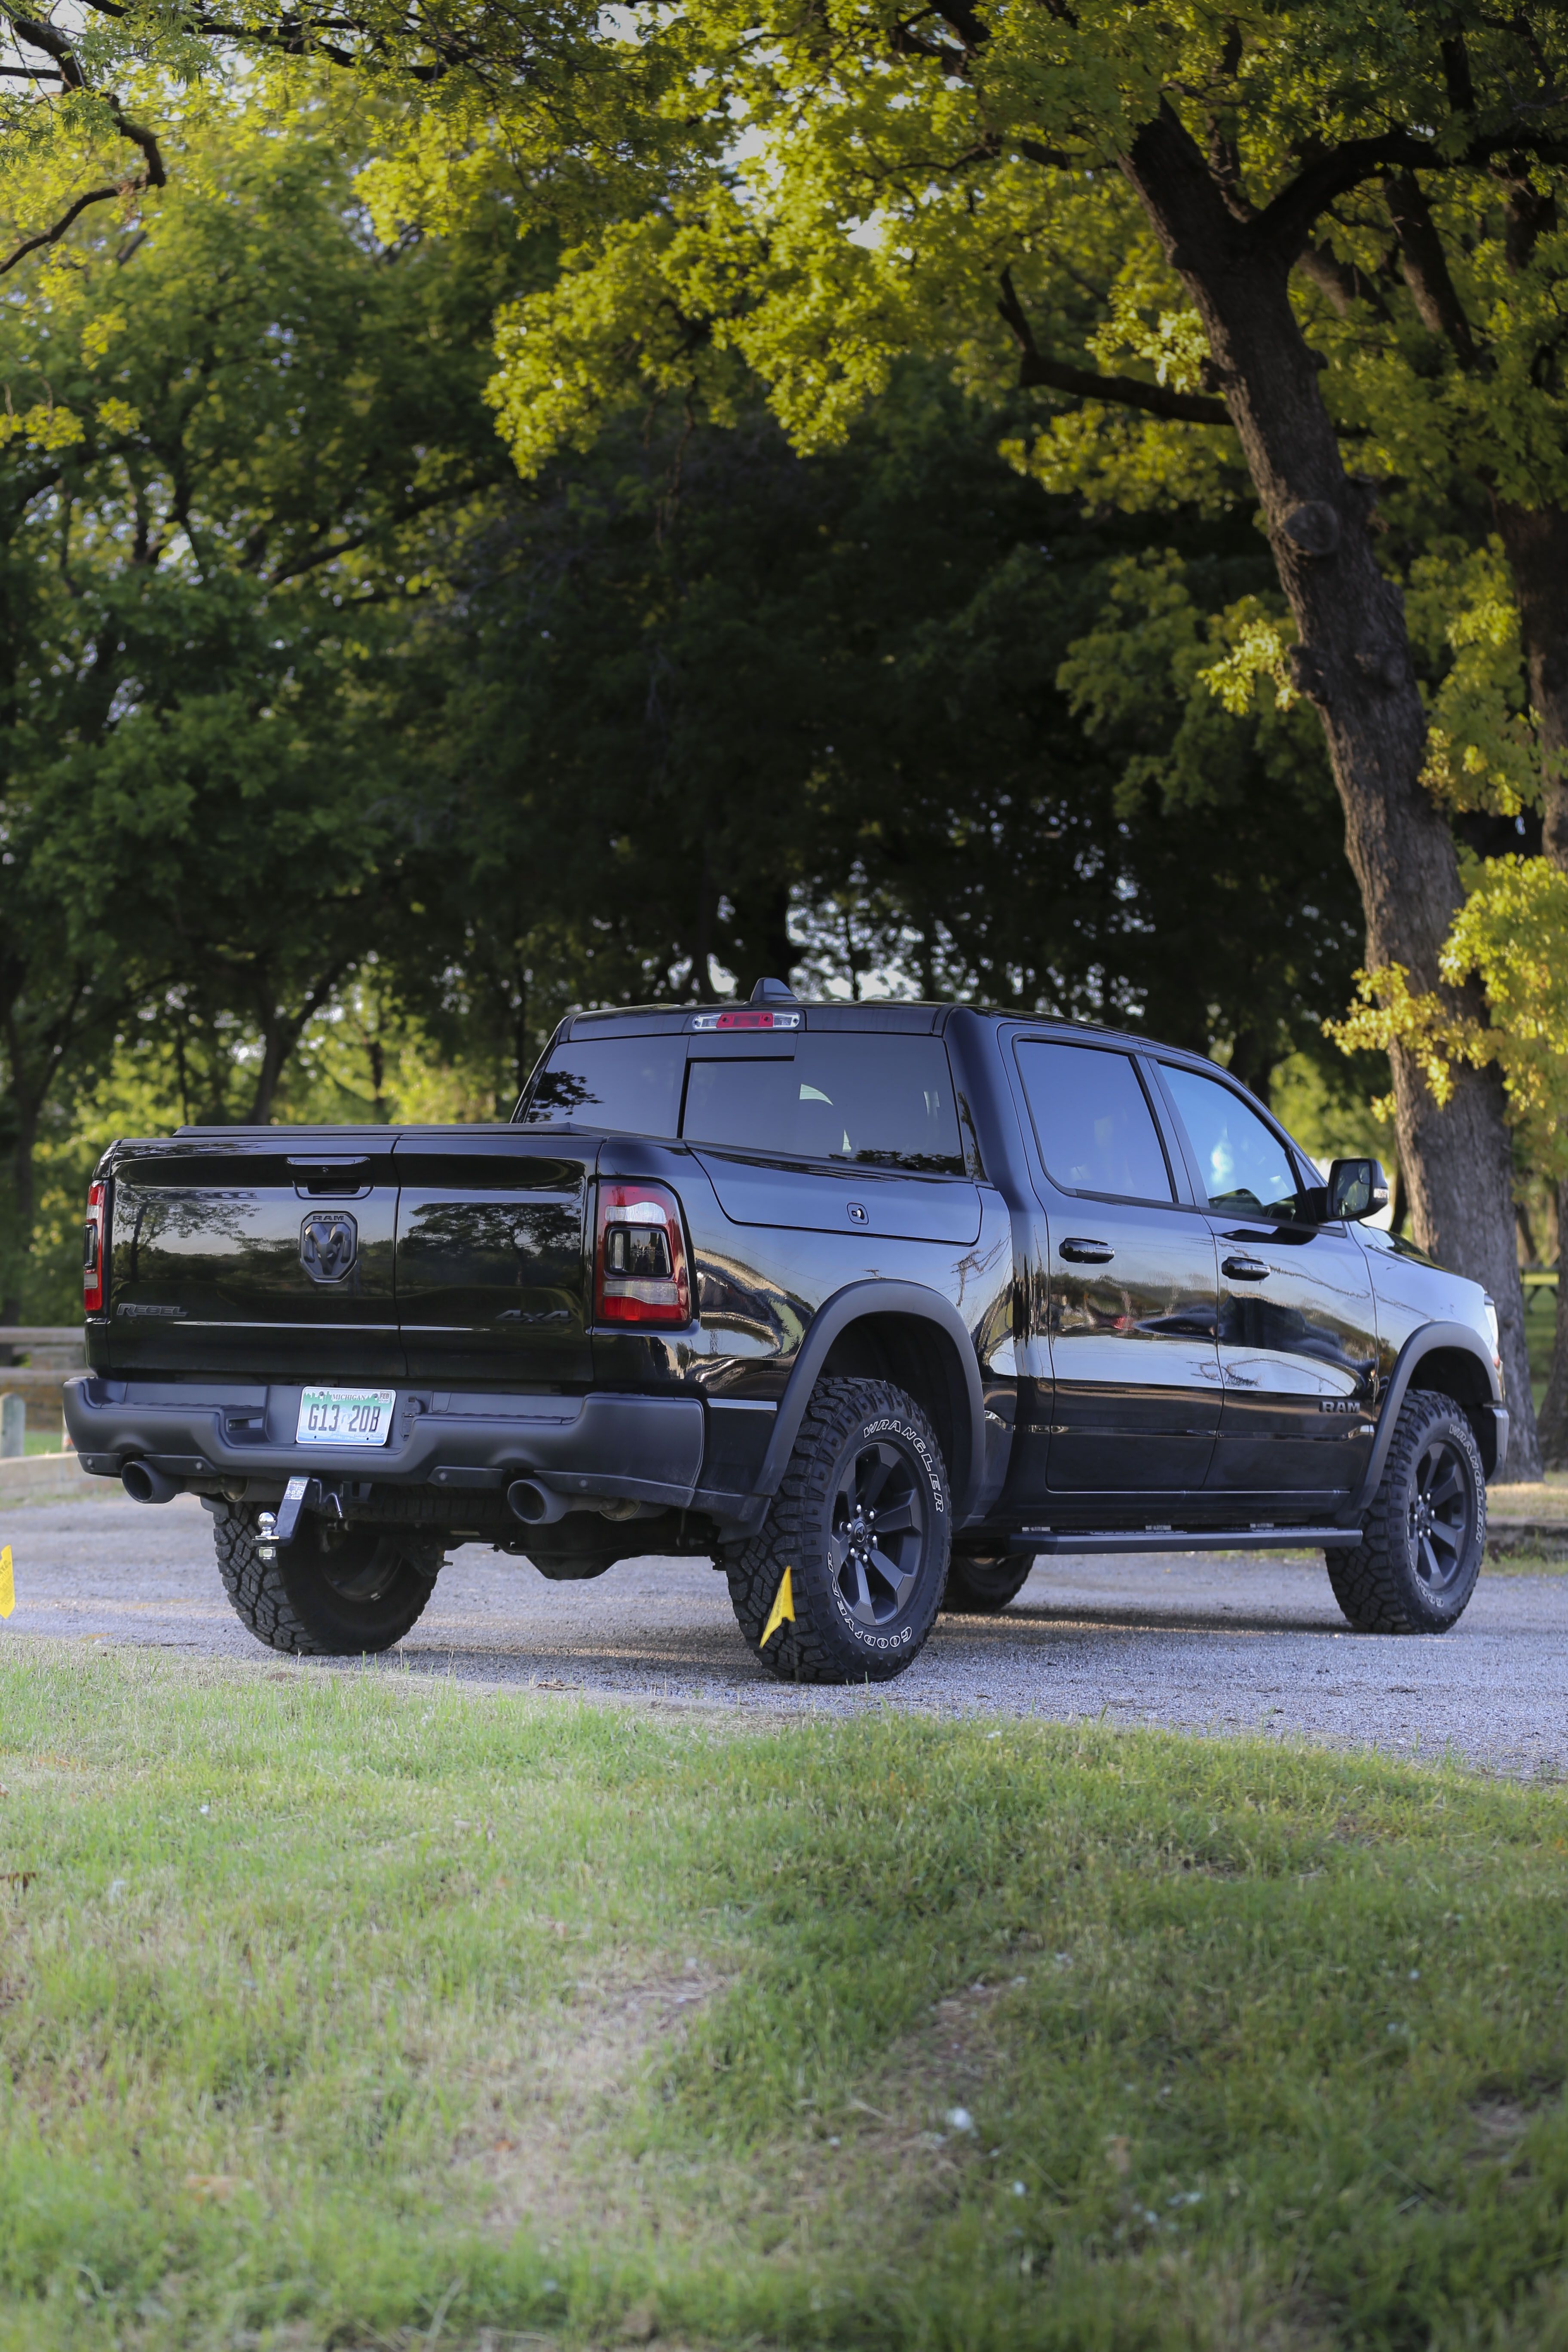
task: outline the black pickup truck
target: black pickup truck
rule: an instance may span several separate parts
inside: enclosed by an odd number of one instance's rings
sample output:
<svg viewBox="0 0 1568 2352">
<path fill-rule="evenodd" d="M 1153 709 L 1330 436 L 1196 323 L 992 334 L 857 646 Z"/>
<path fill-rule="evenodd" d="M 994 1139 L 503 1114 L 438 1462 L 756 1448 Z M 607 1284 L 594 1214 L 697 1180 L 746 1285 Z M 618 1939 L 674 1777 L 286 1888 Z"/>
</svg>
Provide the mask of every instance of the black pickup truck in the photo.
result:
<svg viewBox="0 0 1568 2352">
<path fill-rule="evenodd" d="M 1039 1553 L 1321 1547 L 1343 1612 L 1363 1631 L 1441 1632 L 1462 1613 L 1483 1557 L 1487 1478 L 1502 1468 L 1508 1433 L 1492 1307 L 1479 1288 L 1364 1221 L 1387 1201 L 1375 1161 L 1336 1160 L 1326 1181 L 1264 1108 L 1211 1062 L 1131 1035 L 938 1003 L 805 1004 L 771 981 L 746 1005 L 581 1013 L 561 1025 L 508 1124 L 438 1128 L 204 1128 L 112 1146 L 91 1184 L 84 1254 L 88 1371 L 66 1388 L 67 1418 L 84 1466 L 149 1503 L 194 1491 L 211 1511 L 223 1580 L 245 1623 L 275 1649 L 343 1654 L 389 1647 L 420 1617 L 449 1546 L 483 1539 L 552 1578 L 590 1578 L 629 1554 L 705 1555 L 723 1570 L 742 1633 L 774 1674 L 801 1680 L 885 1679 L 916 1656 L 939 1611 L 1005 1608 Z"/>
</svg>

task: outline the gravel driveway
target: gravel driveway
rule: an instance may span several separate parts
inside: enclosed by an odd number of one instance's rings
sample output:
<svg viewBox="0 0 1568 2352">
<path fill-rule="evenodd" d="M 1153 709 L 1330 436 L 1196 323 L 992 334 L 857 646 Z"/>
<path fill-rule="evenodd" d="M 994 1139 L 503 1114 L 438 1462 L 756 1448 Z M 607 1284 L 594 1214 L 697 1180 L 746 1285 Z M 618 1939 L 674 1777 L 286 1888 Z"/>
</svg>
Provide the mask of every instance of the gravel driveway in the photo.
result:
<svg viewBox="0 0 1568 2352">
<path fill-rule="evenodd" d="M 1258 1731 L 1402 1753 L 1454 1751 L 1490 1770 L 1568 1777 L 1568 1576 L 1486 1576 L 1460 1626 L 1448 1637 L 1394 1640 L 1354 1636 L 1337 1612 L 1321 1564 L 1217 1554 L 1042 1559 L 1019 1598 L 1001 1618 L 944 1617 L 915 1666 L 879 1691 L 784 1688 L 760 1671 L 742 1643 L 721 1578 L 703 1562 L 629 1559 L 592 1583 L 550 1584 L 525 1564 L 471 1544 L 454 1554 L 426 1617 L 378 1670 L 658 1702 L 811 1715 L 887 1704 L 942 1714 L 978 1711 L 1068 1719 L 1094 1717 L 1215 1732 Z M 152 1510 L 109 1493 L 100 1500 L 0 1509 L 0 1541 L 13 1546 L 16 1605 L 0 1643 L 46 1637 L 143 1645 L 258 1662 L 265 1655 L 227 1608 L 213 1559 L 208 1517 L 191 1497 Z"/>
</svg>

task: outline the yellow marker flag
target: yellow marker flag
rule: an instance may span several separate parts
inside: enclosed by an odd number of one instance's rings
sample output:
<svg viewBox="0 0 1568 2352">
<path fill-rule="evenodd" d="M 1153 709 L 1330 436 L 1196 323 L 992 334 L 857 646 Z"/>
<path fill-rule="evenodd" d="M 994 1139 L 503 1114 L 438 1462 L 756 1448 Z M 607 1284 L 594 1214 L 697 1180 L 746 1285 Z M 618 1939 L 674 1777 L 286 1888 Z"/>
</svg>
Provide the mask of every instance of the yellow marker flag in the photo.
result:
<svg viewBox="0 0 1568 2352">
<path fill-rule="evenodd" d="M 794 1622 L 795 1614 L 793 1604 L 792 1569 L 786 1566 L 759 1645 L 763 1648 L 784 1622 Z"/>
<path fill-rule="evenodd" d="M 0 1550 L 0 1620 L 8 1619 L 15 1609 L 15 1598 L 12 1553 L 8 1545 Z"/>
</svg>

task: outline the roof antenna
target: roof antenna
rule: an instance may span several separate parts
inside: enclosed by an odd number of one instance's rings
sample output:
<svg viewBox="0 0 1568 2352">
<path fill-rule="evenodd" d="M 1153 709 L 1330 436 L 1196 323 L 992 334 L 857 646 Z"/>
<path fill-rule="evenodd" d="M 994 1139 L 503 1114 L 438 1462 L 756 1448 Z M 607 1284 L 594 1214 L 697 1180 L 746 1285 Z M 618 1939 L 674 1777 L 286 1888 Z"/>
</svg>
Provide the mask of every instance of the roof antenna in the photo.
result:
<svg viewBox="0 0 1568 2352">
<path fill-rule="evenodd" d="M 773 977 L 763 977 L 756 982 L 749 1001 L 752 1005 L 779 1002 L 793 1003 L 798 1001 L 786 981 Z"/>
</svg>

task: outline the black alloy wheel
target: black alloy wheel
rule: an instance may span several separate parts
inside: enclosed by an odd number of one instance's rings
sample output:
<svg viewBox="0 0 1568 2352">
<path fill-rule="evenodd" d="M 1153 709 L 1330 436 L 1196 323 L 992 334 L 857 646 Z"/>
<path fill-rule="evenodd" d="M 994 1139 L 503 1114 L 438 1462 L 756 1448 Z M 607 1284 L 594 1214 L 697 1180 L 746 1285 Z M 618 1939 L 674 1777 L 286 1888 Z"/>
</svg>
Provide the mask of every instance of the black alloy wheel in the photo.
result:
<svg viewBox="0 0 1568 2352">
<path fill-rule="evenodd" d="M 1449 1435 L 1437 1432 L 1426 1443 L 1416 1462 L 1409 1508 L 1409 1531 L 1415 1572 L 1435 1600 L 1441 1600 L 1461 1578 L 1475 1528 L 1476 1500 L 1468 1461 Z"/>
<path fill-rule="evenodd" d="M 1485 1555 L 1486 1477 L 1474 1432 L 1463 1407 L 1445 1394 L 1413 1389 L 1400 1408 L 1379 1489 L 1363 1526 L 1362 1541 L 1354 1550 L 1330 1549 L 1326 1561 L 1332 1591 L 1349 1622 L 1361 1633 L 1443 1633 L 1458 1621 L 1474 1590 Z"/>
<path fill-rule="evenodd" d="M 310 1565 L 330 1594 L 349 1608 L 383 1602 L 400 1580 L 407 1562 L 397 1543 L 378 1528 L 351 1528 L 342 1522 L 323 1520 L 301 1528 L 296 1541 L 303 1538 L 306 1553 L 315 1552 Z"/>
<path fill-rule="evenodd" d="M 921 1570 L 926 1544 L 926 1515 L 921 1482 L 906 1451 L 884 1437 L 854 1450 L 841 1468 L 833 1505 L 827 1559 L 844 1604 L 857 1623 L 872 1629 L 889 1623 L 900 1614 Z"/>
</svg>

